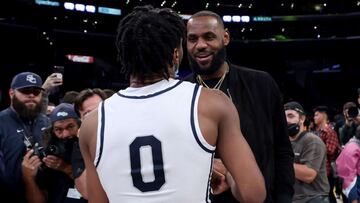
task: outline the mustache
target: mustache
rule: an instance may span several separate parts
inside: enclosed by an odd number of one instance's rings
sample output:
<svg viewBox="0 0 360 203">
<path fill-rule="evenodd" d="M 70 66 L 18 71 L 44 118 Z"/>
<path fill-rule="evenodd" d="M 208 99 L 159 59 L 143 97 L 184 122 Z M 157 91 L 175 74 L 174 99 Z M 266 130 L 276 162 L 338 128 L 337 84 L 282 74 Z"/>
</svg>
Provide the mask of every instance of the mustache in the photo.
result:
<svg viewBox="0 0 360 203">
<path fill-rule="evenodd" d="M 210 75 L 214 73 L 221 68 L 221 67 L 224 63 L 226 59 L 226 49 L 224 45 L 217 53 L 215 53 L 207 51 L 199 51 L 194 54 L 194 57 L 192 57 L 188 52 L 188 57 L 189 65 L 192 71 L 197 75 Z M 212 59 L 210 67 L 204 68 L 201 67 L 195 59 L 196 56 L 197 58 L 200 54 L 201 53 L 209 53 L 214 55 L 213 59 Z M 207 55 L 202 55 L 205 56 Z"/>
</svg>

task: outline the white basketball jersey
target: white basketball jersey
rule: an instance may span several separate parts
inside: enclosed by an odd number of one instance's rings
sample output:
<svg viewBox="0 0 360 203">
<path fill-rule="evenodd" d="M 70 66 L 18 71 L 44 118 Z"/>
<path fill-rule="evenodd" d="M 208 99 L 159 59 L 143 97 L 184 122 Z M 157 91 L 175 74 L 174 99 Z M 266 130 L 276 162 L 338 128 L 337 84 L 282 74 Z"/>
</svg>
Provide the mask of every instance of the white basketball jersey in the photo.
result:
<svg viewBox="0 0 360 203">
<path fill-rule="evenodd" d="M 139 88 L 129 88 L 120 91 L 99 105 L 97 142 L 96 157 L 94 161 L 102 185 L 111 203 L 201 203 L 210 202 L 210 182 L 213 156 L 215 148 L 206 142 L 200 131 L 197 112 L 201 87 L 192 83 L 172 79 L 164 80 L 148 86 Z"/>
</svg>

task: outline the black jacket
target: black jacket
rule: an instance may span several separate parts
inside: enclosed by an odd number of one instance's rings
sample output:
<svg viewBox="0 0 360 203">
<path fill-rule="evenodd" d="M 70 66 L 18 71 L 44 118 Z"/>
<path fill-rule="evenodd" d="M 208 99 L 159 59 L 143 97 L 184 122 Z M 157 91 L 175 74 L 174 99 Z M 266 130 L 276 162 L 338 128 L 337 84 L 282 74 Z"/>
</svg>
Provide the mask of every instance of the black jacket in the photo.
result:
<svg viewBox="0 0 360 203">
<path fill-rule="evenodd" d="M 283 107 L 282 98 L 278 87 L 276 83 L 268 73 L 234 65 L 228 62 L 230 69 L 222 86 L 221 90 L 231 98 L 239 113 L 241 128 L 243 134 L 250 146 L 254 154 L 259 167 L 265 179 L 267 192 L 266 202 L 291 202 L 294 191 L 293 187 L 294 181 L 293 158 L 293 153 L 286 128 L 287 124 Z M 214 202 L 224 202 L 228 203 L 237 201 L 231 196 L 229 191 L 214 197 Z M 195 75 L 191 74 L 184 79 L 196 83 Z"/>
<path fill-rule="evenodd" d="M 1 200 L 10 200 L 17 203 L 25 202 L 25 192 L 21 169 L 22 160 L 26 152 L 26 147 L 24 143 L 24 137 L 27 136 L 32 138 L 33 143 L 38 142 L 40 143 L 45 129 L 50 125 L 50 121 L 45 115 L 41 114 L 31 123 L 20 119 L 16 112 L 9 107 L 6 109 L 0 112 L 0 153 L 3 154 L 5 170 L 0 178 Z"/>
</svg>

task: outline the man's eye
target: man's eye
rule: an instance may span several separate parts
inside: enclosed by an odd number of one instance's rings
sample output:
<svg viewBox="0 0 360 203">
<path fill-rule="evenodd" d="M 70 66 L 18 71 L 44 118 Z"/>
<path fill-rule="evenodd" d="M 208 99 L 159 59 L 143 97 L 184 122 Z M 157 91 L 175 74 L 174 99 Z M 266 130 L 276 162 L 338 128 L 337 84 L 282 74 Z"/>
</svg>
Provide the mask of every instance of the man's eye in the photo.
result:
<svg viewBox="0 0 360 203">
<path fill-rule="evenodd" d="M 196 37 L 188 37 L 187 40 L 191 42 L 192 42 L 196 41 Z"/>
</svg>

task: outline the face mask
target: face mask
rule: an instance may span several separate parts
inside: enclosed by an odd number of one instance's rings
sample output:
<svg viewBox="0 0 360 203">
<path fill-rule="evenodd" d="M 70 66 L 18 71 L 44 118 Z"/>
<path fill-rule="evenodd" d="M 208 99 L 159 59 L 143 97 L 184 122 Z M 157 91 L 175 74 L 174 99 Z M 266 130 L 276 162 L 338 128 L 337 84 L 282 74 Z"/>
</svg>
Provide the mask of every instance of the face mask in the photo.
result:
<svg viewBox="0 0 360 203">
<path fill-rule="evenodd" d="M 300 127 L 298 123 L 291 123 L 293 124 L 288 124 L 287 126 L 288 134 L 290 137 L 294 137 L 299 133 L 300 129 Z"/>
</svg>

